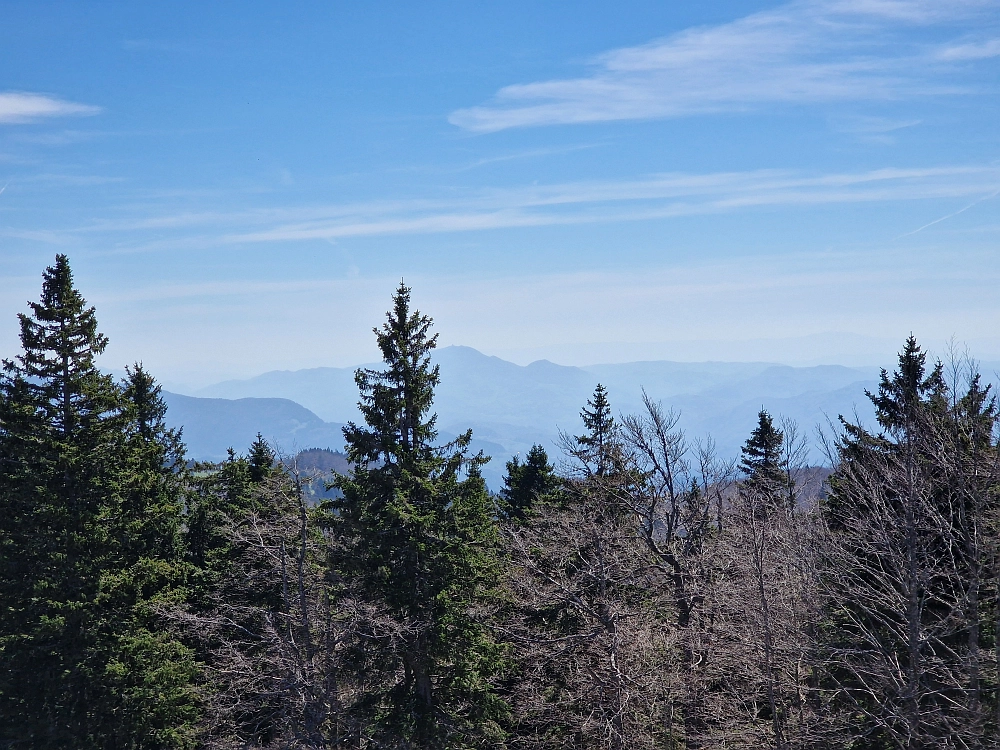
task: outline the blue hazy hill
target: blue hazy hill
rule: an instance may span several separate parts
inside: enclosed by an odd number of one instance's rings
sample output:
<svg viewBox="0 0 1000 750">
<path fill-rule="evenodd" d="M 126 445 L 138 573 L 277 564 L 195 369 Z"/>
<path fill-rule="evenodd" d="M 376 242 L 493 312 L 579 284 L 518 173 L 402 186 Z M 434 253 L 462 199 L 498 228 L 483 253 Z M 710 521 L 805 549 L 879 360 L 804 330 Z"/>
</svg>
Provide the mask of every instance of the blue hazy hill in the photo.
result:
<svg viewBox="0 0 1000 750">
<path fill-rule="evenodd" d="M 170 427 L 183 427 L 183 437 L 190 458 L 216 461 L 224 459 L 230 447 L 239 452 L 245 452 L 259 431 L 268 440 L 280 446 L 287 453 L 306 448 L 340 448 L 343 443 L 341 425 L 325 422 L 312 412 L 294 401 L 282 398 L 198 398 L 164 391 L 162 395 L 167 406 L 166 422 Z"/>
<path fill-rule="evenodd" d="M 599 381 L 608 388 L 615 412 L 628 413 L 641 409 L 643 389 L 655 400 L 681 412 L 681 425 L 693 439 L 711 434 L 723 455 L 736 455 L 755 423 L 760 408 L 797 420 L 802 431 L 811 435 L 815 426 L 841 414 L 870 423 L 875 419 L 864 391 L 877 387 L 878 368 L 829 365 L 796 367 L 763 362 L 687 362 L 655 361 L 573 367 L 541 360 L 522 366 L 464 347 L 452 346 L 435 351 L 435 361 L 442 369 L 434 406 L 443 440 L 472 427 L 477 448 L 494 457 L 484 476 L 493 488 L 498 488 L 506 459 L 540 441 L 556 456 L 559 431 L 580 432 L 579 411 Z M 170 393 L 171 423 L 184 424 L 192 454 L 218 455 L 224 434 L 238 451 L 244 448 L 258 431 L 288 450 L 315 447 L 341 448 L 340 424 L 360 418 L 353 368 L 315 368 L 296 371 L 272 371 L 250 379 L 225 381 L 192 393 L 187 400 Z"/>
</svg>

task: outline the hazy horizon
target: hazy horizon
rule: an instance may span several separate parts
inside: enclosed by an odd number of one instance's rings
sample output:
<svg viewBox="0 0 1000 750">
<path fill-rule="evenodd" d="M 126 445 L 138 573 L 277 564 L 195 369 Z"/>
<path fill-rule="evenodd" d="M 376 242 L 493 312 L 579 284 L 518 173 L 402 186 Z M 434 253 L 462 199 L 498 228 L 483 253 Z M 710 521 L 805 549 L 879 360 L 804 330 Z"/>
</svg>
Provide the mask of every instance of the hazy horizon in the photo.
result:
<svg viewBox="0 0 1000 750">
<path fill-rule="evenodd" d="M 851 352 L 846 349 L 835 349 L 833 354 L 823 356 L 809 356 L 807 350 L 816 355 L 824 339 L 822 334 L 816 334 L 812 339 L 812 349 L 795 351 L 795 345 L 802 343 L 802 339 L 732 342 L 697 341 L 693 342 L 606 343 L 599 349 L 612 355 L 599 360 L 588 354 L 599 348 L 586 345 L 541 347 L 517 350 L 491 350 L 457 343 L 442 347 L 468 347 L 481 353 L 522 367 L 538 362 L 548 362 L 565 367 L 585 368 L 606 365 L 651 362 L 671 362 L 687 364 L 710 363 L 762 363 L 800 368 L 807 368 L 825 365 L 838 365 L 850 368 L 893 368 L 903 341 L 883 340 L 854 336 L 844 337 L 878 345 L 877 349 Z M 380 360 L 376 352 L 371 358 L 348 362 L 317 362 L 298 367 L 273 367 L 261 369 L 220 372 L 210 367 L 189 373 L 164 377 L 155 372 L 151 373 L 169 390 L 192 395 L 210 386 L 231 381 L 247 381 L 269 373 L 314 370 L 327 368 L 348 369 L 374 365 Z M 931 360 L 948 358 L 952 349 L 961 356 L 966 355 L 992 372 L 991 368 L 1000 367 L 1000 357 L 995 353 L 982 357 L 974 342 L 952 340 L 929 342 L 917 339 Z M 105 366 L 118 374 L 124 371 L 124 366 Z M 756 348 L 761 342 L 773 348 Z M 774 356 L 764 356 L 769 350 Z"/>
</svg>

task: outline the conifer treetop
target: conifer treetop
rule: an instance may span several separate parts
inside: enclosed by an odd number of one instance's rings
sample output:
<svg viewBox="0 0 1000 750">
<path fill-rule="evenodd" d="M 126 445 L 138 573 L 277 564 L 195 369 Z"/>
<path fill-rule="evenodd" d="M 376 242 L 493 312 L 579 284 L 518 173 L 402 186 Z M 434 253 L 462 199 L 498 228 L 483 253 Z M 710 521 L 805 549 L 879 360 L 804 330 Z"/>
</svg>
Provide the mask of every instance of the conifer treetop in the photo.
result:
<svg viewBox="0 0 1000 750">
<path fill-rule="evenodd" d="M 55 265 L 45 268 L 40 302 L 28 302 L 32 315 L 19 314 L 21 333 L 20 337 L 24 352 L 18 357 L 28 376 L 43 377 L 50 374 L 54 368 L 64 367 L 68 362 L 78 370 L 91 369 L 94 364 L 94 357 L 104 352 L 109 340 L 97 331 L 97 322 L 94 307 L 87 307 L 85 299 L 73 285 L 73 276 L 67 255 L 57 254 Z"/>
<path fill-rule="evenodd" d="M 762 408 L 758 414 L 758 424 L 741 450 L 740 468 L 750 479 L 783 479 L 783 472 L 781 450 L 785 434 L 776 427 L 770 414 Z"/>
<path fill-rule="evenodd" d="M 381 328 L 373 328 L 386 367 L 382 369 L 363 368 L 356 371 L 355 378 L 361 397 L 359 408 L 369 429 L 350 424 L 345 428 L 350 460 L 356 464 L 384 461 L 391 463 L 400 457 L 427 458 L 433 450 L 431 444 L 438 435 L 435 427 L 436 415 L 427 416 L 433 404 L 434 390 L 440 380 L 439 367 L 431 363 L 431 353 L 437 344 L 438 334 L 429 334 L 433 319 L 410 307 L 410 289 L 402 281 L 393 296 L 393 306 Z"/>
<path fill-rule="evenodd" d="M 917 343 L 912 333 L 907 339 L 903 348 L 898 357 L 898 368 L 891 377 L 886 370 L 882 368 L 878 393 L 865 392 L 876 408 L 877 419 L 884 429 L 889 430 L 899 429 L 912 422 L 917 409 L 926 398 L 941 394 L 945 388 L 942 363 L 937 362 L 930 374 L 926 374 L 926 354 Z"/>
<path fill-rule="evenodd" d="M 255 483 L 259 483 L 272 474 L 277 458 L 275 452 L 259 431 L 249 449 L 247 458 L 250 480 Z"/>
<path fill-rule="evenodd" d="M 618 429 L 611 408 L 606 388 L 600 382 L 596 387 L 592 397 L 588 399 L 587 405 L 581 410 L 580 415 L 586 429 L 586 434 L 574 437 L 579 450 L 573 452 L 587 464 L 593 464 L 595 474 L 602 475 L 611 470 L 614 458 L 611 454 L 618 434 Z"/>
<path fill-rule="evenodd" d="M 162 398 L 162 388 L 139 361 L 131 366 L 126 366 L 126 375 L 123 393 L 124 399 L 129 409 L 138 433 L 145 439 L 151 439 L 153 435 L 166 431 L 164 419 L 168 408 Z"/>
<path fill-rule="evenodd" d="M 106 349 L 109 340 L 98 331 L 95 309 L 87 306 L 86 301 L 73 284 L 73 276 L 67 255 L 57 254 L 54 265 L 44 269 L 40 302 L 29 302 L 30 314 L 19 314 L 20 336 L 23 352 L 13 361 L 4 360 L 4 373 L 7 378 L 20 381 L 33 398 L 37 408 L 46 415 L 45 420 L 64 436 L 68 436 L 90 417 L 113 410 L 117 400 L 112 379 L 97 370 L 94 359 Z"/>
<path fill-rule="evenodd" d="M 542 445 L 534 444 L 522 463 L 517 454 L 506 463 L 507 474 L 504 478 L 504 485 L 499 494 L 503 504 L 502 511 L 508 517 L 523 521 L 527 518 L 535 504 L 558 490 L 560 481 L 548 459 L 548 455 Z"/>
</svg>

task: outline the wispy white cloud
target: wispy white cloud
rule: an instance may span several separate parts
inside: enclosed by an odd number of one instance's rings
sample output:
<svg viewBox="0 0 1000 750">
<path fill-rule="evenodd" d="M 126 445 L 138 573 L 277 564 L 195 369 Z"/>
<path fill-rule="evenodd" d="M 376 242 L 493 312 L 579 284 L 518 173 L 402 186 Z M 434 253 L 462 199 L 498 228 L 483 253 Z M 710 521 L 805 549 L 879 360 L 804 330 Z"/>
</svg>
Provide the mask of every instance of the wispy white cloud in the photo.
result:
<svg viewBox="0 0 1000 750">
<path fill-rule="evenodd" d="M 599 143 L 588 143 L 546 148 L 530 149 L 483 158 L 477 160 L 459 167 L 455 171 L 466 171 L 493 164 L 557 155 L 561 155 L 599 147 Z"/>
<path fill-rule="evenodd" d="M 956 0 L 946 3 L 917 0 L 815 0 L 795 2 L 718 26 L 692 28 L 649 44 L 610 51 L 595 59 L 593 74 L 580 78 L 511 85 L 499 90 L 490 103 L 453 112 L 449 121 L 473 132 L 490 132 L 516 127 L 670 117 L 746 109 L 763 104 L 888 99 L 920 93 L 958 92 L 964 89 L 934 74 L 943 61 L 987 56 L 991 46 L 945 47 L 943 52 L 908 40 L 899 28 L 915 24 L 968 23 L 998 8 L 996 0 Z"/>
<path fill-rule="evenodd" d="M 73 242 L 89 237 L 113 236 L 111 254 L 207 248 L 245 244 L 296 242 L 362 237 L 446 234 L 534 227 L 604 224 L 753 211 L 762 208 L 793 208 L 935 199 L 975 201 L 1000 189 L 1000 164 L 919 168 L 885 168 L 859 172 L 821 173 L 787 170 L 763 170 L 736 172 L 655 174 L 629 180 L 593 180 L 477 190 L 446 197 L 263 207 L 234 211 L 214 210 L 148 214 L 146 205 L 125 208 L 132 215 L 104 219 L 73 228 L 47 230 L 46 241 Z M 0 230 L 0 235 L 23 237 L 34 228 L 7 227 Z"/>
<path fill-rule="evenodd" d="M 821 5 L 832 13 L 922 24 L 947 22 L 958 19 L 968 19 L 977 17 L 989 12 L 996 5 L 990 0 L 952 0 L 948 3 L 937 0 L 830 0 L 813 5 Z"/>
<path fill-rule="evenodd" d="M 38 184 L 46 186 L 55 185 L 61 185 L 85 187 L 127 182 L 126 178 L 118 176 L 50 173 L 41 173 L 17 178 L 20 184 Z"/>
<path fill-rule="evenodd" d="M 74 115 L 78 116 L 95 115 L 101 111 L 100 107 L 68 101 L 44 94 L 25 92 L 0 92 L 0 123 L 26 123 L 48 118 Z"/>
<path fill-rule="evenodd" d="M 1000 56 L 1000 39 L 991 39 L 983 42 L 974 42 L 945 47 L 938 52 L 937 57 L 943 60 L 952 60 L 956 61 L 985 59 Z"/>
<path fill-rule="evenodd" d="M 0 236 L 10 238 L 27 240 L 32 242 L 56 245 L 64 245 L 71 241 L 71 235 L 57 230 L 31 229 L 26 230 L 8 229 L 0 229 Z"/>
<path fill-rule="evenodd" d="M 98 136 L 94 131 L 68 130 L 57 132 L 23 131 L 12 139 L 18 142 L 48 146 L 65 146 L 93 140 Z"/>
<path fill-rule="evenodd" d="M 317 208 L 311 219 L 225 235 L 225 242 L 295 241 L 363 236 L 460 232 L 506 228 L 632 221 L 728 212 L 766 206 L 804 206 L 978 196 L 1000 187 L 1000 166 L 911 169 L 886 168 L 869 172 L 813 175 L 777 170 L 700 174 L 667 174 L 629 181 L 579 182 L 491 191 L 457 201 L 436 201 L 334 207 L 327 218 Z"/>
</svg>

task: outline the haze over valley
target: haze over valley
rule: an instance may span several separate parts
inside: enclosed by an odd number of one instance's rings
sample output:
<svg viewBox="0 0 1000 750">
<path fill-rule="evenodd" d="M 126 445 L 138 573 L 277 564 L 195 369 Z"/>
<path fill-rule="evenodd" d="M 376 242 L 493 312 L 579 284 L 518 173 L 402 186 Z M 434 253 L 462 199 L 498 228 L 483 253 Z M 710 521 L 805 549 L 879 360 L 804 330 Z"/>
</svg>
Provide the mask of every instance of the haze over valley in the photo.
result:
<svg viewBox="0 0 1000 750">
<path fill-rule="evenodd" d="M 736 456 L 762 409 L 796 421 L 810 438 L 815 427 L 842 414 L 871 424 L 874 411 L 864 391 L 877 389 L 879 368 L 830 365 L 798 367 L 761 362 L 641 362 L 569 367 L 542 360 L 523 366 L 485 355 L 470 347 L 451 346 L 438 349 L 432 357 L 442 370 L 434 404 L 443 440 L 473 428 L 474 446 L 494 458 L 483 472 L 492 488 L 499 488 L 505 462 L 515 454 L 525 455 L 534 443 L 543 444 L 552 456 L 559 456 L 558 430 L 577 435 L 581 428 L 579 413 L 599 381 L 607 387 L 614 411 L 625 414 L 642 412 L 642 390 L 681 414 L 681 425 L 692 439 L 713 437 L 722 456 Z M 229 447 L 243 452 L 259 431 L 289 454 L 310 447 L 341 449 L 343 442 L 340 428 L 345 422 L 361 420 L 353 368 L 317 368 L 294 371 L 271 371 L 250 379 L 225 381 L 181 395 L 167 392 L 168 422 L 182 427 L 191 457 L 220 461 Z M 813 450 L 812 461 L 822 463 L 823 457 Z"/>
</svg>

